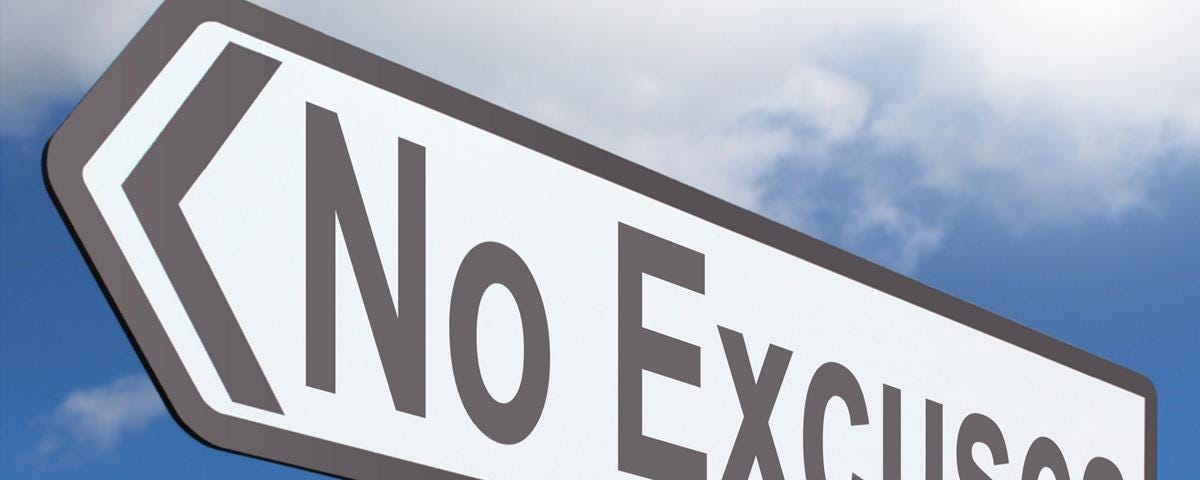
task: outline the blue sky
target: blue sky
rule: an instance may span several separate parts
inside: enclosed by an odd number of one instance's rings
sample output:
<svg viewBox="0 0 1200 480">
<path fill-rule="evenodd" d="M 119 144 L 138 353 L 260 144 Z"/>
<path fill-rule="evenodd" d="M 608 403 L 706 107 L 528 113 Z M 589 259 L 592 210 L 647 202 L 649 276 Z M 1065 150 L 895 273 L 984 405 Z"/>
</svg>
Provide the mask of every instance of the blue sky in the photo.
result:
<svg viewBox="0 0 1200 480">
<path fill-rule="evenodd" d="M 1200 36 L 1175 19 L 1196 6 L 1166 0 L 1042 9 L 1024 2 L 962 10 L 916 2 L 902 10 L 868 2 L 840 7 L 762 5 L 710 15 L 634 5 L 607 8 L 585 3 L 569 11 L 533 1 L 517 26 L 495 19 L 513 14 L 473 6 L 492 21 L 465 22 L 437 3 L 405 5 L 424 14 L 418 22 L 394 6 L 357 2 L 334 17 L 318 2 L 266 3 L 284 13 L 707 190 L 1149 376 L 1160 394 L 1160 477 L 1187 478 L 1200 470 L 1200 294 L 1200 93 L 1200 67 L 1185 53 L 1200 50 Z M 153 1 L 26 4 L 3 0 L 0 156 L 0 456 L 2 478 L 254 477 L 297 478 L 312 474 L 206 448 L 177 426 L 146 387 L 145 373 L 45 191 L 40 168 L 41 148 L 55 127 L 152 9 Z M 490 45 L 493 55 L 470 55 L 478 45 Z"/>
</svg>

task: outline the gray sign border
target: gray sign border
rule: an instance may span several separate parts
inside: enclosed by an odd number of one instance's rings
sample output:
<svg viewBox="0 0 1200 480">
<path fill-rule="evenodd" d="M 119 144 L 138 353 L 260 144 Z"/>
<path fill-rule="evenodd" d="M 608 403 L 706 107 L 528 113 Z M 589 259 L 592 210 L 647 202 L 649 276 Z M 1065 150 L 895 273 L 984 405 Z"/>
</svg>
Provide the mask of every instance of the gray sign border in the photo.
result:
<svg viewBox="0 0 1200 480">
<path fill-rule="evenodd" d="M 82 168 L 174 54 L 201 23 L 214 21 L 251 35 L 333 69 L 531 149 L 643 195 L 854 280 L 1145 398 L 1145 479 L 1156 480 L 1157 394 L 1152 382 L 1144 376 L 794 230 L 474 96 L 242 0 L 166 0 L 49 139 L 43 157 L 46 186 L 138 354 L 176 421 L 199 441 L 219 449 L 328 474 L 365 479 L 411 476 L 419 478 L 470 478 L 460 474 L 220 414 L 202 400 L 83 182 Z"/>
</svg>

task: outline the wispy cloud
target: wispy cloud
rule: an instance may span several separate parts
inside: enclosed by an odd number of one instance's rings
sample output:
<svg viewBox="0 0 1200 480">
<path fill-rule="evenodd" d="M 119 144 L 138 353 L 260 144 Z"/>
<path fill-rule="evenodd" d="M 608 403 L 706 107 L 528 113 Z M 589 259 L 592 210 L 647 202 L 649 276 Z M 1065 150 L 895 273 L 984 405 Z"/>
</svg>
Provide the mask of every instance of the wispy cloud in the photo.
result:
<svg viewBox="0 0 1200 480">
<path fill-rule="evenodd" d="M 91 456 L 106 453 L 112 450 L 128 435 L 138 432 L 166 413 L 165 409 L 153 385 L 144 375 L 131 375 L 118 378 L 105 385 L 72 391 L 47 418 L 46 430 L 34 450 L 33 461 L 41 465 L 78 462 Z"/>
<path fill-rule="evenodd" d="M 266 6 L 711 192 L 906 270 L 939 246 L 965 215 L 986 215 L 1015 232 L 1083 220 L 1118 219 L 1154 208 L 1154 179 L 1200 162 L 1200 63 L 1190 61 L 1200 49 L 1200 33 L 1191 20 L 1200 16 L 1200 3 L 1190 0 L 1092 0 L 980 2 L 848 0 L 827 3 L 772 0 L 736 3 L 707 0 L 680 2 L 529 0 L 521 3 L 413 1 L 396 3 L 261 0 Z M 4 0 L 4 131 L 9 132 L 59 98 L 77 96 L 130 35 L 153 1 L 25 2 Z"/>
</svg>

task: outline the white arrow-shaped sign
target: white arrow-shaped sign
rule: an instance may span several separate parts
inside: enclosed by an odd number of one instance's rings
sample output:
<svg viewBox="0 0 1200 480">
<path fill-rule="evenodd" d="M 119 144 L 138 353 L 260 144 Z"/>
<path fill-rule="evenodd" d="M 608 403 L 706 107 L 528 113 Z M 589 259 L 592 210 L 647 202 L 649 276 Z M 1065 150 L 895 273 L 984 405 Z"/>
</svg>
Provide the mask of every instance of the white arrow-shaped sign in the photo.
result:
<svg viewBox="0 0 1200 480">
<path fill-rule="evenodd" d="M 61 209 L 177 419 L 200 439 L 228 450 L 341 476 L 360 478 L 602 478 L 1013 479 L 1154 480 L 1156 399 L 1146 378 L 510 112 L 239 0 L 167 1 L 54 135 L 46 150 L 47 179 Z"/>
</svg>

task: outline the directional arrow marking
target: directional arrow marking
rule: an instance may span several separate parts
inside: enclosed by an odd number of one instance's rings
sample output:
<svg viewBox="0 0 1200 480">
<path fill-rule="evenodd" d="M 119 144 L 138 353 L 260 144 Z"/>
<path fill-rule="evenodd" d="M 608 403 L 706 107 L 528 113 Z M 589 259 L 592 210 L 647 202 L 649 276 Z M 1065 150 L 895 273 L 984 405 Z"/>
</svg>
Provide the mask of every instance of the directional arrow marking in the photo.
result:
<svg viewBox="0 0 1200 480">
<path fill-rule="evenodd" d="M 231 399 L 235 402 L 278 413 L 283 411 L 243 333 L 233 312 L 180 207 L 180 203 L 279 67 L 279 61 L 231 43 L 222 52 L 157 138 L 123 185 L 125 192 L 196 331 Z"/>
</svg>

